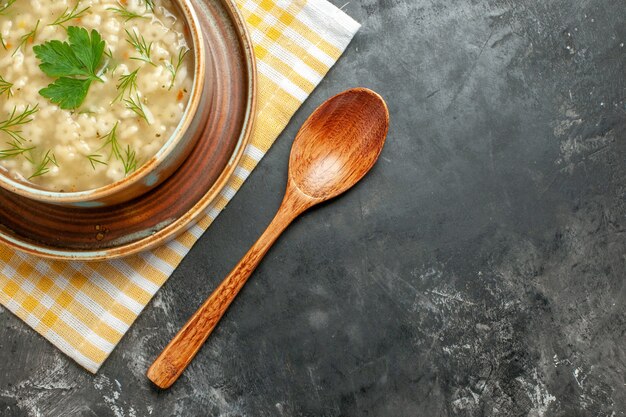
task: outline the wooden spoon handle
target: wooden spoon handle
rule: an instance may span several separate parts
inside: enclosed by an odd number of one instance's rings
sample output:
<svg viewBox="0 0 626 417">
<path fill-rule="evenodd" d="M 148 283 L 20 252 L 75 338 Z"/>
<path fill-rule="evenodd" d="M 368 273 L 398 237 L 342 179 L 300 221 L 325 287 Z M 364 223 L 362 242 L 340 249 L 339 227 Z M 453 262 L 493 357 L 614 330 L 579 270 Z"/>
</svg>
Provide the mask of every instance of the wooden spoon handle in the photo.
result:
<svg viewBox="0 0 626 417">
<path fill-rule="evenodd" d="M 275 217 L 264 233 L 206 301 L 194 314 L 163 351 L 151 366 L 147 373 L 148 378 L 158 386 L 164 389 L 169 388 L 179 377 L 195 356 L 228 308 L 269 249 L 290 223 L 300 214 L 312 205 L 312 201 L 298 191 L 288 192 L 282 204 Z"/>
</svg>

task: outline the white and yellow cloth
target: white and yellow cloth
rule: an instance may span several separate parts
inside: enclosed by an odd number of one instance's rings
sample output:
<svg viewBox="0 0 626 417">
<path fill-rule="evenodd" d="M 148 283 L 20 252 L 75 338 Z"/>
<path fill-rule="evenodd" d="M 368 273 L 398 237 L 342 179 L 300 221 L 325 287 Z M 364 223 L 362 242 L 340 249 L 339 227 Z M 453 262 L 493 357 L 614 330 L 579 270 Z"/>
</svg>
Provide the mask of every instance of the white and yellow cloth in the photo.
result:
<svg viewBox="0 0 626 417">
<path fill-rule="evenodd" d="M 236 0 L 249 27 L 258 63 L 259 94 L 257 118 L 252 141 L 229 184 L 198 223 L 177 239 L 158 249 L 123 259 L 96 263 L 50 261 L 14 251 L 0 244 L 0 303 L 89 371 L 97 371 L 144 308 L 196 242 L 228 203 L 288 123 L 292 116 L 339 58 L 359 28 L 359 24 L 325 0 Z"/>
</svg>

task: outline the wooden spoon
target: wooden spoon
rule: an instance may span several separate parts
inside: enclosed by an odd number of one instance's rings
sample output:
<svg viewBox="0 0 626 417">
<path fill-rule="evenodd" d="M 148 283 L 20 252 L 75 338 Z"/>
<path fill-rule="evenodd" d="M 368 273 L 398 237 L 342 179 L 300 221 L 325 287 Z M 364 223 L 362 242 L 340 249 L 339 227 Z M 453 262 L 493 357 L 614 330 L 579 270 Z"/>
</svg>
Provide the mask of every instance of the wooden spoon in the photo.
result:
<svg viewBox="0 0 626 417">
<path fill-rule="evenodd" d="M 377 161 L 386 139 L 389 123 L 389 116 L 386 104 L 379 95 L 368 89 L 358 88 L 346 91 L 326 101 L 307 120 L 295 138 L 290 157 L 288 185 L 284 199 L 274 219 L 260 238 L 214 292 L 178 333 L 150 367 L 147 373 L 148 378 L 163 389 L 170 387 L 178 378 L 197 353 L 268 250 L 290 223 L 303 212 L 313 206 L 342 194 L 361 180 Z"/>
</svg>

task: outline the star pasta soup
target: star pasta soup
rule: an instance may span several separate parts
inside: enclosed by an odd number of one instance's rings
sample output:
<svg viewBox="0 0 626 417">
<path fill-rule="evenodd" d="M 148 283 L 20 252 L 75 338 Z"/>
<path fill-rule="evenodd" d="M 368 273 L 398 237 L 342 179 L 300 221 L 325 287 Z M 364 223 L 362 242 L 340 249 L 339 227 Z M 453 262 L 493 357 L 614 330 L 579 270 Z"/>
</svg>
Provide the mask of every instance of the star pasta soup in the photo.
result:
<svg viewBox="0 0 626 417">
<path fill-rule="evenodd" d="M 193 56 L 190 43 L 185 35 L 185 23 L 175 4 L 167 0 L 0 0 L 0 169 L 6 176 L 44 190 L 67 193 L 96 189 L 121 180 L 131 175 L 159 151 L 181 123 L 188 104 L 193 82 Z"/>
</svg>

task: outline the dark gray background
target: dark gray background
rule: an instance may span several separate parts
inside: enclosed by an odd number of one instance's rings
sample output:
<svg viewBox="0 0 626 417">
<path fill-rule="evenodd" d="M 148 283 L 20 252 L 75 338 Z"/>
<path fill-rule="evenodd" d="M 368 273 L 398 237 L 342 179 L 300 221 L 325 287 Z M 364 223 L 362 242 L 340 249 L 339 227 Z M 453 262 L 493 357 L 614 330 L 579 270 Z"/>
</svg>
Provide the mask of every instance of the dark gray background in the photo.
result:
<svg viewBox="0 0 626 417">
<path fill-rule="evenodd" d="M 0 311 L 0 414 L 4 416 L 426 416 L 626 416 L 625 218 L 626 170 L 625 111 L 626 3 L 622 0 L 351 0 L 344 9 L 364 25 L 345 55 L 303 107 L 240 192 L 146 310 L 95 378 L 85 372 L 5 310 Z M 167 392 L 157 392 L 143 375 L 152 359 L 260 234 L 278 207 L 285 184 L 288 155 L 294 133 L 312 110 L 329 96 L 354 85 L 373 88 L 387 98 L 393 120 L 388 141 L 379 164 L 358 188 L 334 202 L 303 216 L 277 243 L 180 382 Z"/>
</svg>

